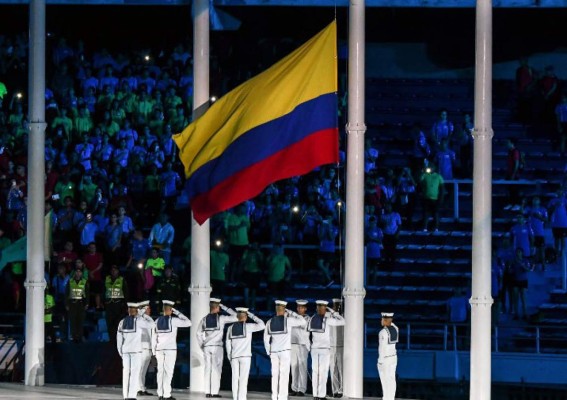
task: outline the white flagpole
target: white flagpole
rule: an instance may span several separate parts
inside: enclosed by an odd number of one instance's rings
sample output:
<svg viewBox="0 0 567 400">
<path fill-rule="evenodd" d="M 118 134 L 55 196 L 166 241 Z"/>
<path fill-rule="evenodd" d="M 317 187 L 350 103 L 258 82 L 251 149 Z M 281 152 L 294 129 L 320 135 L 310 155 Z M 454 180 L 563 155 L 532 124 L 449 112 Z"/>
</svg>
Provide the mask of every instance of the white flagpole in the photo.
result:
<svg viewBox="0 0 567 400">
<path fill-rule="evenodd" d="M 210 224 L 208 220 L 200 226 L 191 216 L 191 284 L 189 288 L 191 295 L 191 316 L 192 324 L 190 336 L 190 392 L 205 392 L 204 355 L 197 342 L 196 335 L 199 322 L 209 311 L 209 302 L 211 289 L 210 282 Z M 195 0 L 193 4 L 194 26 L 194 51 L 193 58 L 194 84 L 193 115 L 194 119 L 203 114 L 207 110 L 209 99 L 209 36 L 210 31 L 209 24 L 209 0 Z"/>
<path fill-rule="evenodd" d="M 46 9 L 45 0 L 31 0 L 29 12 L 30 36 L 29 61 L 29 103 L 30 129 L 28 149 L 28 179 L 27 186 L 28 190 L 27 223 L 27 271 L 25 284 L 26 290 L 25 358 L 25 386 L 44 386 L 44 350 L 45 345 L 44 332 L 44 304 L 46 283 L 44 277 L 44 265 L 45 261 L 44 248 L 44 199 L 45 195 L 44 186 L 45 154 L 44 149 L 46 124 L 45 119 L 45 19 Z"/>
<path fill-rule="evenodd" d="M 345 245 L 345 286 L 343 290 L 345 301 L 345 337 L 344 360 L 344 395 L 349 398 L 363 398 L 364 316 L 364 300 L 365 294 L 364 279 L 364 137 L 367 128 L 364 122 L 365 92 L 365 0 L 351 0 L 349 8 L 348 105 L 346 173 L 346 222 Z"/>
<path fill-rule="evenodd" d="M 476 0 L 476 46 L 474 132 L 473 206 L 472 271 L 472 296 L 470 300 L 471 307 L 470 392 L 470 400 L 489 400 L 491 396 L 491 306 L 493 302 L 491 295 L 491 261 L 492 209 L 491 197 L 492 171 L 492 71 L 492 0 Z"/>
</svg>

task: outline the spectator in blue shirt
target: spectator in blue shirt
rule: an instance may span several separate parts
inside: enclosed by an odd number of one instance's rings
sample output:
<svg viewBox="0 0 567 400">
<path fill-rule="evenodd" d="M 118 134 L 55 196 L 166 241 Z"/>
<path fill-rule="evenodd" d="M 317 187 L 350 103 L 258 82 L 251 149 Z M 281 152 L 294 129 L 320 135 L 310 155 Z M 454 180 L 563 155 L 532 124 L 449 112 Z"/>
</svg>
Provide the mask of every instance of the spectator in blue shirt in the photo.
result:
<svg viewBox="0 0 567 400">
<path fill-rule="evenodd" d="M 567 200 L 563 188 L 560 188 L 557 193 L 557 197 L 552 199 L 548 204 L 547 209 L 550 216 L 552 232 L 554 237 L 556 254 L 560 255 L 562 253 L 565 237 L 567 237 Z"/>
<path fill-rule="evenodd" d="M 402 222 L 400 214 L 392 209 L 392 203 L 386 203 L 383 215 L 381 217 L 381 222 L 383 234 L 383 243 L 384 247 L 383 256 L 383 262 L 391 266 L 395 265 L 396 259 L 396 251 L 399 234 Z"/>
<path fill-rule="evenodd" d="M 93 216 L 90 212 L 86 214 L 86 218 L 79 224 L 80 244 L 84 253 L 87 249 L 88 245 L 92 242 L 95 242 L 98 229 L 97 224 L 93 220 Z"/>
<path fill-rule="evenodd" d="M 448 113 L 446 109 L 442 109 L 439 115 L 439 119 L 432 125 L 431 131 L 431 135 L 432 141 L 437 148 L 439 148 L 440 144 L 443 139 L 451 139 L 454 130 L 454 126 L 452 122 L 448 120 Z"/>
<path fill-rule="evenodd" d="M 522 307 L 522 319 L 527 319 L 527 311 L 526 306 L 525 293 L 528 288 L 528 272 L 533 270 L 528 260 L 524 256 L 524 252 L 520 246 L 516 250 L 516 256 L 512 262 L 513 283 L 514 293 L 514 299 L 512 305 L 512 311 L 515 320 L 519 320 L 519 312 L 518 307 L 520 302 Z"/>
<path fill-rule="evenodd" d="M 456 161 L 456 157 L 455 152 L 448 147 L 449 140 L 445 137 L 441 142 L 440 149 L 435 156 L 438 167 L 438 170 L 444 180 L 448 180 L 453 179 L 453 171 L 454 165 Z"/>
<path fill-rule="evenodd" d="M 373 215 L 369 217 L 365 230 L 366 252 L 366 263 L 368 284 L 376 284 L 378 271 L 381 255 L 381 249 L 383 237 L 383 233 L 378 224 L 377 217 Z"/>
<path fill-rule="evenodd" d="M 532 204 L 524 209 L 524 215 L 527 215 L 528 222 L 534 233 L 534 239 L 533 241 L 535 249 L 534 265 L 535 267 L 535 263 L 540 263 L 543 271 L 545 271 L 545 225 L 548 220 L 548 213 L 546 208 L 542 206 L 540 198 L 536 196 L 532 200 Z"/>
<path fill-rule="evenodd" d="M 526 223 L 525 217 L 521 213 L 517 217 L 517 223 L 512 227 L 510 231 L 512 241 L 512 245 L 514 249 L 521 248 L 525 257 L 530 257 L 532 253 L 532 249 L 534 242 L 534 233 L 530 225 Z"/>
</svg>

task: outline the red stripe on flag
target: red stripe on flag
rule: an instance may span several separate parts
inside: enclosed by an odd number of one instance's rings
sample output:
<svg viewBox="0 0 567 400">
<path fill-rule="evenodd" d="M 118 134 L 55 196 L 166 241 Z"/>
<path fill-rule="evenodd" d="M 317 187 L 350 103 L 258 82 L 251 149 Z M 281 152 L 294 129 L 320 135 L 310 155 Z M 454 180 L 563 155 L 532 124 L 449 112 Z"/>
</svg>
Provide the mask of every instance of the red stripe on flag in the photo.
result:
<svg viewBox="0 0 567 400">
<path fill-rule="evenodd" d="M 196 221 L 201 224 L 213 215 L 217 213 L 233 207 L 260 194 L 268 185 L 276 181 L 308 173 L 320 165 L 338 163 L 338 130 L 334 128 L 317 132 L 224 180 L 209 191 L 195 197 L 190 204 Z"/>
</svg>

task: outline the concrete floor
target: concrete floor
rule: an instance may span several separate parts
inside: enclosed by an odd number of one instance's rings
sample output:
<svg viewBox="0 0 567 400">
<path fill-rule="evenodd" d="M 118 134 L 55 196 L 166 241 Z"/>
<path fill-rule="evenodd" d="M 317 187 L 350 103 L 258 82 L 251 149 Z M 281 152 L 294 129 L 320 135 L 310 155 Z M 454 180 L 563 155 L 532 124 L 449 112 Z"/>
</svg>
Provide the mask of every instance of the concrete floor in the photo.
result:
<svg viewBox="0 0 567 400">
<path fill-rule="evenodd" d="M 15 400 L 19 399 L 26 400 L 40 400 L 57 399 L 64 400 L 71 399 L 94 400 L 117 400 L 122 399 L 122 392 L 120 387 L 71 386 L 65 385 L 47 385 L 43 387 L 27 387 L 22 384 L 12 383 L 4 383 L 0 382 L 0 399 L 6 399 Z M 190 393 L 186 390 L 175 390 L 172 394 L 178 400 L 182 399 L 197 400 L 205 399 L 204 394 L 200 394 Z M 270 399 L 270 394 L 263 392 L 248 392 L 248 399 L 253 400 L 265 400 Z M 228 392 L 221 392 L 223 399 L 229 400 L 232 399 L 232 394 Z M 137 399 L 157 399 L 157 396 L 150 397 L 146 396 Z M 155 389 L 150 391 L 155 395 Z M 305 399 L 312 399 L 310 396 Z M 378 398 L 373 399 L 378 400 Z"/>
</svg>

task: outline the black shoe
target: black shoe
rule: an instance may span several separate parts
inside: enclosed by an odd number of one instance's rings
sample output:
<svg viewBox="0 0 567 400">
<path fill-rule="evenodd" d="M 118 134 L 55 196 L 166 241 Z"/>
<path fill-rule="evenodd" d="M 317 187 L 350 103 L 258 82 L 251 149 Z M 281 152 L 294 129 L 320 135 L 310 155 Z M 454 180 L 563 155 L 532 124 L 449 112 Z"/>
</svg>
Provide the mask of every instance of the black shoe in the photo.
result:
<svg viewBox="0 0 567 400">
<path fill-rule="evenodd" d="M 289 394 L 289 396 L 297 396 L 297 392 L 293 391 L 290 391 Z"/>
<path fill-rule="evenodd" d="M 332 396 L 335 398 L 342 398 L 343 396 L 343 394 L 341 393 L 336 393 Z"/>
<path fill-rule="evenodd" d="M 213 394 L 212 397 L 215 398 L 222 398 L 222 395 L 218 394 Z"/>
<path fill-rule="evenodd" d="M 137 394 L 137 396 L 143 396 L 146 394 L 142 391 L 138 391 Z"/>
<path fill-rule="evenodd" d="M 146 390 L 142 392 L 142 395 L 149 396 L 153 396 L 153 394 L 149 392 Z"/>
<path fill-rule="evenodd" d="M 305 393 L 301 392 L 297 392 L 296 391 L 295 396 L 301 397 L 305 396 Z"/>
</svg>

